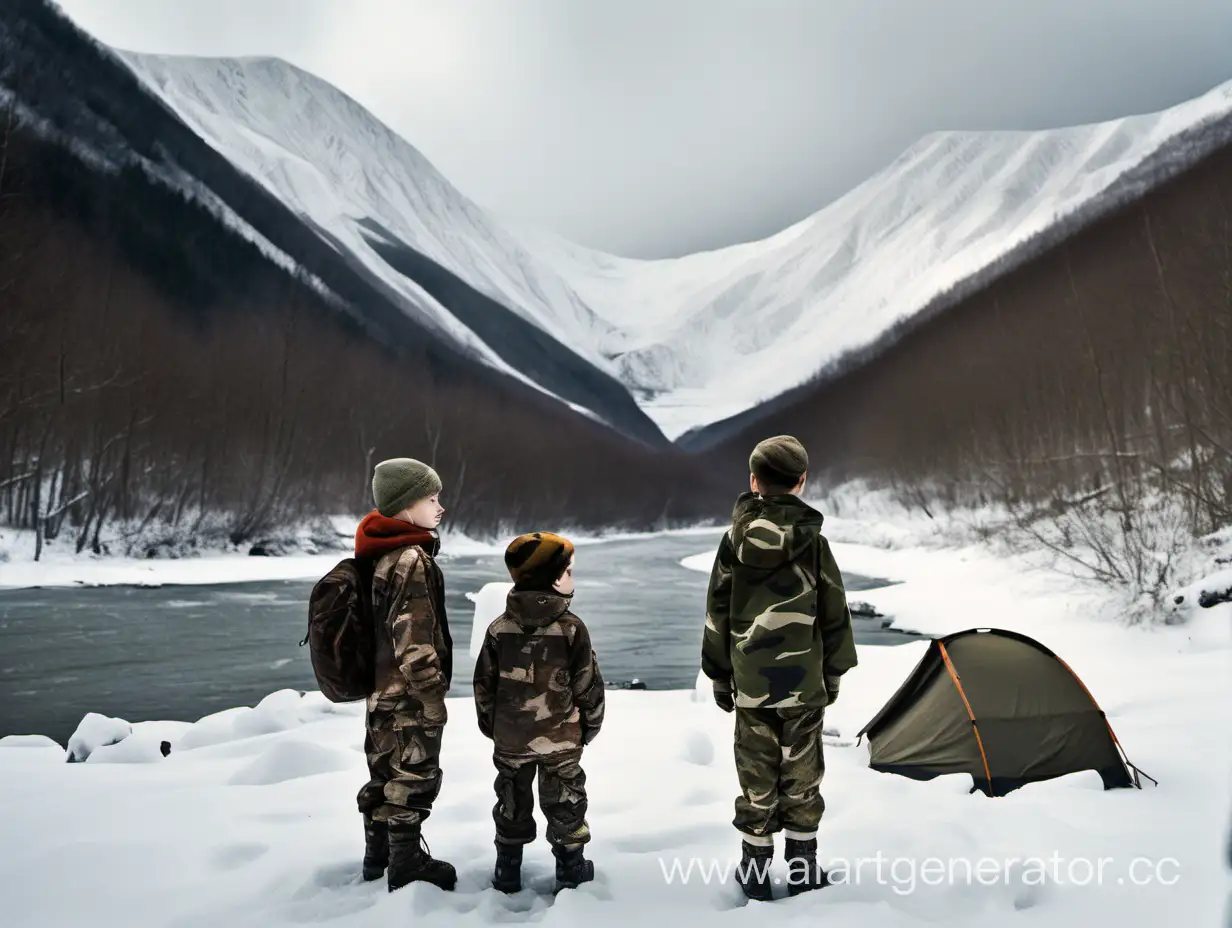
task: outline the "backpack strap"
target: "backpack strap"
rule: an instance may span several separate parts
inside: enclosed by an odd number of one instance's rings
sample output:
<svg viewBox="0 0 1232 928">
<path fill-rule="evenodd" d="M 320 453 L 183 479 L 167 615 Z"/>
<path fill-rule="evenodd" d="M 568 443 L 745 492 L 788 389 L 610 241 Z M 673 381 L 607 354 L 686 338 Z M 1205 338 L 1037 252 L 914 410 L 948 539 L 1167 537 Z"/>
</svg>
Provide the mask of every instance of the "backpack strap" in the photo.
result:
<svg viewBox="0 0 1232 928">
<path fill-rule="evenodd" d="M 423 555 L 415 545 L 409 545 L 400 550 L 398 557 L 391 559 L 386 556 L 381 558 L 377 563 L 374 570 L 374 580 L 378 575 L 384 581 L 388 582 L 400 572 L 398 568 L 404 566 L 403 575 L 407 577 L 414 568 L 416 561 Z M 393 600 L 389 605 L 401 608 L 406 598 L 407 591 L 404 587 L 397 591 Z M 390 608 L 386 608 L 383 612 L 382 619 L 387 621 L 390 614 Z M 388 565 L 383 571 L 381 565 Z M 372 600 L 375 606 L 375 596 Z"/>
<path fill-rule="evenodd" d="M 382 578 L 387 580 L 395 571 L 397 567 L 405 563 L 408 569 L 412 566 L 412 562 L 421 556 L 419 549 L 414 545 L 408 545 L 401 548 L 397 558 L 391 559 L 386 555 L 378 559 L 374 571 L 374 575 L 379 574 Z M 389 565 L 383 572 L 381 565 Z"/>
</svg>

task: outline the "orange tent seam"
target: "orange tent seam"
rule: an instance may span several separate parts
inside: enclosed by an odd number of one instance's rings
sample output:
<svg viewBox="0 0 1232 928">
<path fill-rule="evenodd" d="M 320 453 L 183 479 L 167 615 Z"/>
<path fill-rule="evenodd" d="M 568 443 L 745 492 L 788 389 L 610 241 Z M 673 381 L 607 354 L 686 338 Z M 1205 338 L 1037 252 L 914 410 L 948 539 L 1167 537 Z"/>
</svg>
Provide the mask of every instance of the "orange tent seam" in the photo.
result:
<svg viewBox="0 0 1232 928">
<path fill-rule="evenodd" d="M 962 687 L 959 676 L 950 659 L 944 644 L 939 641 L 937 643 L 944 663 L 965 707 L 969 717 L 984 767 L 990 796 L 993 790 L 988 762 L 976 720 L 969 702 Z"/>
</svg>

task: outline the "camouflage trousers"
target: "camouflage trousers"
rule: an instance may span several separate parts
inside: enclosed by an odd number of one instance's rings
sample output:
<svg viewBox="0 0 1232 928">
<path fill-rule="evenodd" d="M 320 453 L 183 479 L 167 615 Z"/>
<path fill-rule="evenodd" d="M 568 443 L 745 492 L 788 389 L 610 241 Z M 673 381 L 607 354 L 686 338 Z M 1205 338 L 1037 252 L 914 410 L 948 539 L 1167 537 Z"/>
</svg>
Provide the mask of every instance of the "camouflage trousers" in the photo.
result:
<svg viewBox="0 0 1232 928">
<path fill-rule="evenodd" d="M 382 710 L 369 710 L 366 723 L 365 751 L 370 779 L 359 791 L 357 799 L 360 812 L 376 820 L 398 825 L 414 826 L 426 819 L 440 790 L 442 774 L 439 762 L 443 725 L 408 724 L 408 719 L 399 713 Z"/>
<path fill-rule="evenodd" d="M 547 822 L 546 837 L 552 845 L 575 845 L 587 843 L 591 838 L 586 816 L 588 802 L 585 788 L 586 778 L 580 764 L 582 750 L 575 749 L 537 756 L 509 755 L 498 752 L 492 755 L 497 774 L 494 785 L 497 800 L 493 810 L 497 841 L 506 844 L 528 844 L 536 838 L 532 787 L 537 775 L 539 804 Z"/>
<path fill-rule="evenodd" d="M 792 837 L 811 837 L 816 831 L 825 808 L 819 787 L 824 774 L 822 735 L 824 708 L 761 709 L 736 707 L 735 714 L 735 758 L 741 793 L 735 800 L 734 826 L 753 844 L 769 844 L 774 834 L 782 830 L 792 833 Z"/>
</svg>

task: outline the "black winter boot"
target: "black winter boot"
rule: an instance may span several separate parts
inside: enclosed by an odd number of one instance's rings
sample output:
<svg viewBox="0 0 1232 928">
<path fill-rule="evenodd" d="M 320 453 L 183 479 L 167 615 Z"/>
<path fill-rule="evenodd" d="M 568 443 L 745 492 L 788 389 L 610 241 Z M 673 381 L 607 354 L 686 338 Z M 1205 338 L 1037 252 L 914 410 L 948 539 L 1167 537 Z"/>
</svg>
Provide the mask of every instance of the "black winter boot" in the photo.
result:
<svg viewBox="0 0 1232 928">
<path fill-rule="evenodd" d="M 452 890 L 456 883 L 456 872 L 452 864 L 432 858 L 418 826 L 394 826 L 388 829 L 389 859 L 387 874 L 389 892 L 393 891 L 415 881 L 427 882 L 446 890 Z"/>
<path fill-rule="evenodd" d="M 509 844 L 496 841 L 497 857 L 492 882 L 492 886 L 499 891 L 507 893 L 515 893 L 521 891 L 521 867 L 523 856 L 523 846 L 519 844 Z"/>
<path fill-rule="evenodd" d="M 585 859 L 582 845 L 553 846 L 553 854 L 556 859 L 555 879 L 556 877 L 555 893 L 567 888 L 575 888 L 582 883 L 594 880 L 594 862 Z"/>
<path fill-rule="evenodd" d="M 802 841 L 788 838 L 785 843 L 785 855 L 788 866 L 788 893 L 792 896 L 829 885 L 827 874 L 816 861 L 817 849 L 817 840 L 814 838 Z"/>
<path fill-rule="evenodd" d="M 773 894 L 770 873 L 770 865 L 773 859 L 774 851 L 773 845 L 765 846 L 754 845 L 742 840 L 742 859 L 737 871 L 737 879 L 744 893 L 749 899 L 759 901 L 769 901 L 773 899 Z"/>
<path fill-rule="evenodd" d="M 364 815 L 365 849 L 362 867 L 362 880 L 370 882 L 380 879 L 384 874 L 389 862 L 389 852 L 388 829 L 385 823 L 373 821 L 370 816 Z"/>
</svg>

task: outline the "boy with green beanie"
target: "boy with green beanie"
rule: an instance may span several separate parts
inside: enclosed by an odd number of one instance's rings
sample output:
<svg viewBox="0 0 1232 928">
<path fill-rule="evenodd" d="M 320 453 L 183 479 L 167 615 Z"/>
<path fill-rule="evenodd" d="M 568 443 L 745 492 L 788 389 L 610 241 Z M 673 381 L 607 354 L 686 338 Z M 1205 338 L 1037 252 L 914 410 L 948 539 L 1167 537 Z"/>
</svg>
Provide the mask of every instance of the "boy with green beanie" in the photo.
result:
<svg viewBox="0 0 1232 928">
<path fill-rule="evenodd" d="M 451 864 L 431 858 L 422 839 L 421 824 L 429 815 L 441 784 L 439 761 L 442 733 L 446 720 L 445 697 L 452 677 L 452 645 L 445 607 L 443 578 L 434 558 L 439 551 L 438 526 L 444 511 L 440 504 L 441 480 L 432 467 L 408 457 L 381 461 L 375 468 L 371 486 L 376 509 L 364 518 L 356 531 L 355 556 L 372 566 L 372 612 L 375 625 L 375 689 L 367 699 L 365 751 L 370 777 L 356 798 L 365 823 L 364 879 L 371 881 L 386 875 L 390 892 L 418 879 L 452 890 L 457 876 Z"/>
<path fill-rule="evenodd" d="M 556 859 L 556 890 L 575 886 L 594 878 L 593 862 L 584 859 L 583 846 L 590 840 L 584 772 L 580 765 L 583 749 L 599 732 L 605 712 L 604 684 L 586 625 L 572 613 L 574 546 L 565 537 L 540 531 L 517 537 L 507 548 L 504 560 L 514 582 L 504 613 L 489 625 L 475 668 L 473 681 L 479 728 L 494 743 L 496 805 L 493 809 L 498 854 L 492 885 L 505 893 L 521 890 L 520 870 L 523 846 L 536 838 L 532 782 L 538 777 L 539 803 L 547 822 L 547 836 Z"/>
<path fill-rule="evenodd" d="M 734 752 L 741 793 L 736 799 L 733 823 L 742 836 L 742 861 L 737 877 L 749 899 L 772 899 L 768 869 L 774 853 L 774 834 L 784 830 L 791 895 L 826 885 L 825 874 L 818 868 L 816 832 L 825 806 L 819 788 L 824 772 L 821 734 L 825 708 L 837 699 L 841 677 L 858 662 L 842 578 L 826 538 L 821 534 L 822 514 L 799 499 L 807 480 L 808 456 L 800 442 L 791 436 L 778 436 L 759 442 L 749 458 L 750 488 L 735 502 L 732 524 L 720 543 L 710 577 L 701 669 L 712 681 L 716 704 L 735 715 Z"/>
</svg>

